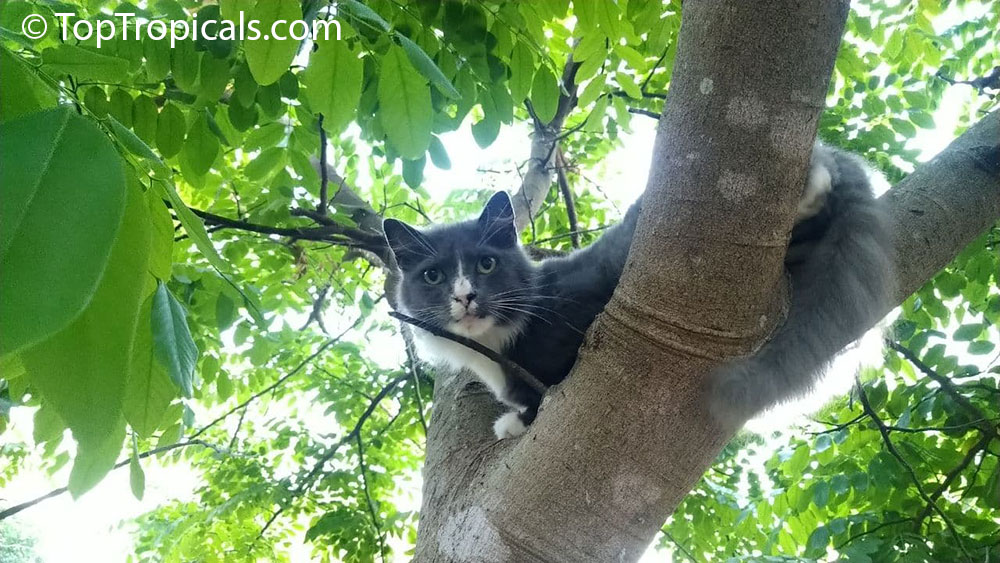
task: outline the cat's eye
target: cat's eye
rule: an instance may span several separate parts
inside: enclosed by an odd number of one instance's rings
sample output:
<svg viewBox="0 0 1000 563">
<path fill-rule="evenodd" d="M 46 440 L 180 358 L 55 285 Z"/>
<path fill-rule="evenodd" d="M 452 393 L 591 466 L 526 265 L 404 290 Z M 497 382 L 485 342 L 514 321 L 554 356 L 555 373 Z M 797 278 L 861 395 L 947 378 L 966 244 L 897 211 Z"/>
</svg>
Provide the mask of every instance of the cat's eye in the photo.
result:
<svg viewBox="0 0 1000 563">
<path fill-rule="evenodd" d="M 487 256 L 481 258 L 478 262 L 477 267 L 478 271 L 483 274 L 487 274 L 491 273 L 496 269 L 497 261 L 494 257 Z"/>
<path fill-rule="evenodd" d="M 424 279 L 427 283 L 432 285 L 436 285 L 442 282 L 444 278 L 444 276 L 439 270 L 435 269 L 428 269 L 423 272 Z"/>
</svg>

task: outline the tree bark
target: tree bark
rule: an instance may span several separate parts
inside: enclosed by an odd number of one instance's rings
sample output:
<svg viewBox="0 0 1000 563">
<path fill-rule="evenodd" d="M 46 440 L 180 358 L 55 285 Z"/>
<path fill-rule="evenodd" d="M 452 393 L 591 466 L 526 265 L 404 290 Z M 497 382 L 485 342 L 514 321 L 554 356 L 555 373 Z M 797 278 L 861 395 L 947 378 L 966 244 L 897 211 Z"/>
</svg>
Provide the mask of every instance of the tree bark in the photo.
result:
<svg viewBox="0 0 1000 563">
<path fill-rule="evenodd" d="M 734 430 L 711 424 L 704 403 L 703 378 L 722 361 L 753 350 L 781 319 L 785 298 L 783 259 L 799 193 L 847 11 L 847 1 L 751 3 L 740 0 L 685 1 L 674 75 L 659 128 L 642 212 L 626 269 L 614 298 L 589 332 L 571 377 L 548 393 L 536 421 L 521 438 L 495 442 L 489 425 L 499 408 L 485 390 L 467 386 L 467 377 L 439 374 L 424 471 L 424 494 L 416 557 L 420 561 L 632 561 L 643 553 L 669 515 L 707 469 Z M 895 228 L 900 278 L 897 303 L 924 282 L 1000 216 L 1000 114 L 993 113 L 886 195 Z"/>
</svg>

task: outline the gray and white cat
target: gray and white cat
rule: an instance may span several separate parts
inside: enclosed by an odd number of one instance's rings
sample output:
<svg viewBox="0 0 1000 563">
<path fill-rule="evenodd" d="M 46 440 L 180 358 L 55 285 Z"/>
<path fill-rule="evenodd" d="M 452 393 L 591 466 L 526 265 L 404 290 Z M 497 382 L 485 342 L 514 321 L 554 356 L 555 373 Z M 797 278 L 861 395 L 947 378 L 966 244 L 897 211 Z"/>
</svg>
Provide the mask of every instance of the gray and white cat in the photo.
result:
<svg viewBox="0 0 1000 563">
<path fill-rule="evenodd" d="M 639 213 L 641 198 L 629 209 L 622 222 L 608 229 L 594 244 L 564 256 L 532 262 L 520 246 L 509 195 L 501 192 L 491 198 L 478 219 L 421 230 L 391 218 L 384 221 L 384 232 L 402 273 L 398 301 L 402 311 L 427 323 L 473 339 L 516 362 L 548 386 L 561 382 L 570 372 L 587 329 L 609 301 L 623 269 Z M 786 259 L 793 294 L 786 321 L 756 353 L 721 367 L 712 377 L 710 398 L 712 414 L 725 424 L 738 424 L 772 405 L 808 393 L 829 361 L 851 337 L 872 324 L 888 296 L 893 275 L 891 242 L 880 207 L 872 195 L 865 168 L 853 157 L 818 144 L 813 151 L 808 179 L 800 203 Z M 444 369 L 470 369 L 500 401 L 513 409 L 496 420 L 493 428 L 498 438 L 518 436 L 534 420 L 542 396 L 488 358 L 462 345 L 414 327 L 413 340 L 420 359 Z"/>
</svg>

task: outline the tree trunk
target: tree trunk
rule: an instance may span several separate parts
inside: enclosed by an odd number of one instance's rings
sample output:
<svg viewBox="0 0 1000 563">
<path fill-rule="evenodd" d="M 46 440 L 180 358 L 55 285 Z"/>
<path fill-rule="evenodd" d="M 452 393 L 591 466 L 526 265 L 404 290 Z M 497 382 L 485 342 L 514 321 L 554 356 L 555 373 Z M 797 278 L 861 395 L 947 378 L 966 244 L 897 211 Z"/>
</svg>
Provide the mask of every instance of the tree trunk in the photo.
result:
<svg viewBox="0 0 1000 563">
<path fill-rule="evenodd" d="M 767 2 L 704 0 L 685 2 L 673 80 L 660 124 L 643 209 L 624 275 L 610 304 L 589 332 L 571 377 L 548 393 L 535 423 L 521 438 L 496 442 L 489 429 L 499 409 L 485 389 L 467 386 L 468 376 L 439 375 L 428 442 L 417 556 L 418 561 L 630 561 L 639 558 L 671 512 L 709 466 L 734 431 L 709 423 L 701 383 L 712 368 L 732 356 L 752 351 L 780 320 L 786 296 L 781 265 L 847 10 L 847 1 Z M 897 303 L 925 281 L 1000 216 L 1000 115 L 993 113 L 887 195 L 896 231 L 900 279 Z"/>
</svg>

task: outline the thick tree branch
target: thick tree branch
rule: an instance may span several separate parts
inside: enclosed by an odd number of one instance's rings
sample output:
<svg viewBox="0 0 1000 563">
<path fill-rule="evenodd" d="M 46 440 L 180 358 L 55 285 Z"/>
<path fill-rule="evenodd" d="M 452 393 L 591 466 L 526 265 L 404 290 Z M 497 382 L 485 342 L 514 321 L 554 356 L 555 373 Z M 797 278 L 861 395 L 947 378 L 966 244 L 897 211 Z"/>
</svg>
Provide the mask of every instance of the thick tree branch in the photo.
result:
<svg viewBox="0 0 1000 563">
<path fill-rule="evenodd" d="M 580 63 L 574 62 L 570 55 L 563 72 L 562 81 L 563 92 L 560 96 L 556 115 L 551 122 L 543 124 L 534 116 L 534 123 L 528 169 L 523 176 L 521 186 L 512 196 L 516 226 L 519 231 L 527 227 L 543 203 L 552 183 L 551 171 L 556 149 L 563 124 L 567 116 L 576 106 L 577 100 L 575 78 Z"/>
<path fill-rule="evenodd" d="M 471 408 L 450 404 L 453 387 L 447 387 L 432 416 L 417 559 L 424 561 L 461 560 L 459 534 L 476 534 L 478 559 L 500 561 L 571 560 L 637 560 L 674 508 L 710 464 L 731 433 L 707 422 L 700 379 L 723 358 L 751 350 L 779 319 L 784 251 L 847 10 L 847 1 L 748 3 L 736 0 L 684 2 L 679 45 L 664 116 L 660 121 L 651 174 L 629 260 L 615 297 L 589 332 L 571 377 L 548 393 L 536 420 L 522 438 L 493 443 L 482 427 L 479 441 L 435 443 L 440 413 Z M 449 414 L 450 432 L 468 432 L 478 417 Z M 737 303 L 730 297 L 737 286 L 741 298 Z"/>
</svg>

